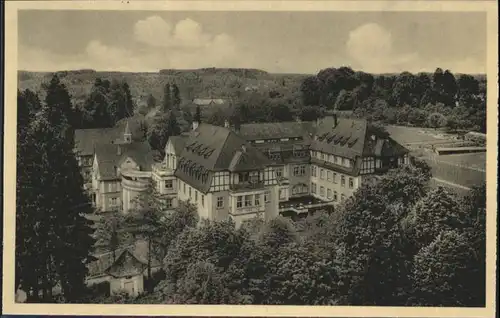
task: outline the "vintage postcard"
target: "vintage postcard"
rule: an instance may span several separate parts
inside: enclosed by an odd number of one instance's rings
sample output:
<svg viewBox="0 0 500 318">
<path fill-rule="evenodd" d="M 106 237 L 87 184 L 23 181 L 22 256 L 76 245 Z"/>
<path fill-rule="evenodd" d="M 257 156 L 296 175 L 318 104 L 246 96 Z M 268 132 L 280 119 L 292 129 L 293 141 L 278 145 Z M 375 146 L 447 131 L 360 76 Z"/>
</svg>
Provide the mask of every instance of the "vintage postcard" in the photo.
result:
<svg viewBox="0 0 500 318">
<path fill-rule="evenodd" d="M 5 64 L 3 308 L 5 314 L 66 314 L 89 315 L 393 317 L 491 317 L 495 316 L 496 256 L 498 93 L 498 9 L 495 1 L 6 1 L 5 6 Z"/>
</svg>

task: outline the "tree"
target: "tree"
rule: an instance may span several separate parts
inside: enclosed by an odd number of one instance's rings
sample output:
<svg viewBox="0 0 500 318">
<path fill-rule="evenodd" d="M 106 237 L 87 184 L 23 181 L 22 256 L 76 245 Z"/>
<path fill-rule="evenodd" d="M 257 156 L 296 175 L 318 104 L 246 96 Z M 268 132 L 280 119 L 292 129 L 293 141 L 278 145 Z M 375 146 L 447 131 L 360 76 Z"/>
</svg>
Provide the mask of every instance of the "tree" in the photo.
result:
<svg viewBox="0 0 500 318">
<path fill-rule="evenodd" d="M 57 130 L 69 141 L 73 142 L 73 109 L 70 96 L 64 84 L 62 84 L 58 76 L 55 73 L 46 88 L 45 104 L 43 110 L 46 114 L 48 122 L 57 127 Z"/>
<path fill-rule="evenodd" d="M 199 227 L 188 228 L 179 235 L 171 245 L 164 260 L 164 269 L 167 274 L 167 279 L 161 287 L 163 294 L 174 302 L 178 299 L 193 299 L 195 303 L 206 302 L 210 299 L 218 299 L 219 303 L 235 303 L 242 302 L 240 298 L 234 300 L 234 295 L 245 294 L 243 278 L 245 278 L 243 269 L 249 250 L 243 248 L 248 241 L 248 235 L 246 231 L 236 230 L 233 222 L 229 220 L 220 222 L 204 220 Z M 210 282 L 220 286 L 220 280 L 225 288 L 211 289 L 211 285 L 207 285 L 207 274 L 215 280 Z M 202 298 L 204 294 L 213 294 L 208 298 Z M 183 286 L 190 285 L 189 289 Z M 206 279 L 200 280 L 200 276 Z"/>
<path fill-rule="evenodd" d="M 345 202 L 340 211 L 335 212 L 336 217 L 331 223 L 324 235 L 331 238 L 331 246 L 336 246 L 335 258 L 337 263 L 337 273 L 341 282 L 339 289 L 341 303 L 353 305 L 405 305 L 411 285 L 408 278 L 415 249 L 406 234 L 402 222 L 408 215 L 412 205 L 416 201 L 425 193 L 428 176 L 420 169 L 409 166 L 404 166 L 391 172 L 374 183 L 367 183 L 361 186 L 350 199 Z"/>
<path fill-rule="evenodd" d="M 293 114 L 289 107 L 286 105 L 280 103 L 278 104 L 271 104 L 269 109 L 268 110 L 268 121 L 271 122 L 277 122 L 292 121 L 293 119 Z"/>
<path fill-rule="evenodd" d="M 169 207 L 166 205 L 164 195 L 159 193 L 154 182 L 151 182 L 146 190 L 138 195 L 133 202 L 134 209 L 129 212 L 127 216 L 125 225 L 127 230 L 134 234 L 142 237 L 147 241 L 148 247 L 147 277 L 150 281 L 152 277 L 151 275 L 153 251 L 155 241 L 159 240 L 164 230 L 164 224 L 163 220 L 169 211 Z"/>
<path fill-rule="evenodd" d="M 151 94 L 149 94 L 147 98 L 147 107 L 150 109 L 152 109 L 156 107 L 156 101 L 155 97 Z"/>
<path fill-rule="evenodd" d="M 64 297 L 68 303 L 77 300 L 85 288 L 86 263 L 92 259 L 90 255 L 94 242 L 91 236 L 92 230 L 84 214 L 92 212 L 90 202 L 83 189 L 83 180 L 73 150 L 72 144 L 59 132 L 57 123 L 50 123 L 49 118 L 56 120 L 62 118 L 50 109 L 43 112 L 33 123 L 28 137 L 20 150 L 21 154 L 28 148 L 33 155 L 28 156 L 29 161 L 21 161 L 20 171 L 24 173 L 18 177 L 18 197 L 17 206 L 19 213 L 16 217 L 16 234 L 19 260 L 16 261 L 20 275 L 19 280 L 21 284 L 34 300 L 38 299 L 40 289 L 45 300 L 51 298 L 53 287 L 57 284 L 61 286 Z M 67 98 L 63 91 L 58 94 L 51 94 L 50 101 L 53 105 L 62 105 Z M 62 101 L 57 100 L 55 96 L 60 96 Z M 31 227 L 29 232 L 25 226 Z"/>
<path fill-rule="evenodd" d="M 126 108 L 130 107 L 126 104 L 128 103 L 126 92 L 124 90 L 122 85 L 118 81 L 114 80 L 111 83 L 110 90 L 107 96 L 108 105 L 107 109 L 110 119 L 111 123 L 113 126 L 120 120 L 128 116 L 130 111 Z"/>
<path fill-rule="evenodd" d="M 470 261 L 472 255 L 474 255 L 474 251 L 466 236 L 454 230 L 447 230 L 440 233 L 429 245 L 422 248 L 415 257 L 412 277 L 414 288 L 415 303 L 418 305 L 431 306 L 482 306 L 475 301 L 476 297 L 475 292 L 477 291 L 474 287 L 477 283 L 477 278 L 484 279 L 484 277 L 477 277 L 477 268 Z"/>
<path fill-rule="evenodd" d="M 460 229 L 464 228 L 464 216 L 458 204 L 457 198 L 442 187 L 439 187 L 431 191 L 424 197 L 416 203 L 413 213 L 414 221 L 414 236 L 418 246 L 423 247 L 431 243 L 441 232 L 449 230 Z"/>
<path fill-rule="evenodd" d="M 352 110 L 354 107 L 354 102 L 351 93 L 345 90 L 342 90 L 337 97 L 334 107 L 335 110 Z"/>
<path fill-rule="evenodd" d="M 416 106 L 419 100 L 414 96 L 415 92 L 415 87 L 417 79 L 414 75 L 408 72 L 402 72 L 396 79 L 393 85 L 391 99 L 391 103 L 393 106 L 400 107 L 404 105 Z"/>
<path fill-rule="evenodd" d="M 200 123 L 201 123 L 201 110 L 199 105 L 197 105 L 196 108 L 195 116 L 194 117 L 194 121 Z"/>
<path fill-rule="evenodd" d="M 124 111 L 124 116 L 122 117 L 131 117 L 133 116 L 135 107 L 134 108 L 134 103 L 130 89 L 129 85 L 125 80 L 122 84 L 123 93 L 124 93 L 125 104 Z"/>
<path fill-rule="evenodd" d="M 172 104 L 173 106 L 172 97 L 171 86 L 168 82 L 164 87 L 164 91 L 162 103 L 162 110 L 165 112 L 172 110 Z"/>
<path fill-rule="evenodd" d="M 149 127 L 147 133 L 147 139 L 152 148 L 153 149 L 159 151 L 161 155 L 164 155 L 165 147 L 169 137 L 181 134 L 180 133 L 180 128 L 176 118 L 174 112 L 171 111 L 167 114 L 160 113 L 153 119 L 153 123 Z"/>
<path fill-rule="evenodd" d="M 108 81 L 103 81 L 99 78 L 97 78 L 91 90 L 90 94 L 85 101 L 83 107 L 83 116 L 84 122 L 86 127 L 91 128 L 98 128 L 111 127 L 113 123 L 112 118 L 109 112 L 108 107 L 108 95 L 110 92 L 110 86 Z"/>
<path fill-rule="evenodd" d="M 300 110 L 300 119 L 303 121 L 314 121 L 321 117 L 322 113 L 320 109 L 317 107 L 310 106 L 306 106 Z"/>
<path fill-rule="evenodd" d="M 302 95 L 302 103 L 306 106 L 318 106 L 320 103 L 320 86 L 319 82 L 315 76 L 312 76 L 305 79 L 302 83 L 300 88 Z"/>
<path fill-rule="evenodd" d="M 41 102 L 37 94 L 34 92 L 28 89 L 27 89 L 22 92 L 23 96 L 27 104 L 28 104 L 30 113 L 34 114 L 41 110 L 42 107 Z"/>
<path fill-rule="evenodd" d="M 427 121 L 429 126 L 435 129 L 443 127 L 446 125 L 447 121 L 446 117 L 443 114 L 435 112 L 436 113 L 431 113 L 428 117 Z"/>
<path fill-rule="evenodd" d="M 461 99 L 468 100 L 474 96 L 479 94 L 479 83 L 474 77 L 470 75 L 463 74 L 461 75 L 460 75 L 457 82 L 459 98 Z"/>
<path fill-rule="evenodd" d="M 117 260 L 116 259 L 116 251 L 121 247 L 126 245 L 131 242 L 132 236 L 126 230 L 125 232 L 126 227 L 125 223 L 126 221 L 123 215 L 119 212 L 109 216 L 102 217 L 97 224 L 94 236 L 96 240 L 96 246 L 100 246 L 104 247 L 107 251 L 111 251 L 113 256 L 113 261 Z"/>
<path fill-rule="evenodd" d="M 409 123 L 410 123 L 419 127 L 422 127 L 426 123 L 428 116 L 426 111 L 419 109 L 412 108 L 408 113 L 407 119 Z"/>
<path fill-rule="evenodd" d="M 309 247 L 302 244 L 290 243 L 282 246 L 276 250 L 275 262 L 268 262 L 276 264 L 271 269 L 274 275 L 271 281 L 270 292 L 267 304 L 294 305 L 335 305 L 338 298 L 338 279 L 335 268 L 335 265 L 332 260 L 310 250 Z"/>
<path fill-rule="evenodd" d="M 175 240 L 185 229 L 195 227 L 198 223 L 199 220 L 196 206 L 187 202 L 180 201 L 174 211 L 168 213 L 163 219 L 162 229 L 165 231 L 158 239 L 159 249 L 158 253 L 161 260 L 165 257 L 169 247 Z"/>
<path fill-rule="evenodd" d="M 171 105 L 175 108 L 173 109 L 179 110 L 180 108 L 181 101 L 180 92 L 178 86 L 174 83 L 172 86 Z"/>
<path fill-rule="evenodd" d="M 214 125 L 221 126 L 223 126 L 226 120 L 229 120 L 229 116 L 227 115 L 227 111 L 219 107 L 216 108 L 211 110 L 211 112 L 207 119 L 207 123 Z"/>
</svg>

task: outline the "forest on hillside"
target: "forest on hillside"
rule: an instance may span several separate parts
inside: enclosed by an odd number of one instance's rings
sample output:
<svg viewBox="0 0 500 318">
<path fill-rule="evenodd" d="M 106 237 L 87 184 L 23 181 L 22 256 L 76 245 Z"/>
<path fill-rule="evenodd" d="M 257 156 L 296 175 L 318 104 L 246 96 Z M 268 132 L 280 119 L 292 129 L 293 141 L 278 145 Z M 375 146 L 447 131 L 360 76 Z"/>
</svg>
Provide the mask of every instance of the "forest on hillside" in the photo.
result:
<svg viewBox="0 0 500 318">
<path fill-rule="evenodd" d="M 486 132 L 486 76 L 480 75 L 454 74 L 448 70 L 436 69 L 434 73 L 369 74 L 346 67 L 321 69 L 316 75 L 272 74 L 258 70 L 235 69 L 163 70 L 157 73 L 137 73 L 99 72 L 88 70 L 57 72 L 62 82 L 67 86 L 76 109 L 82 109 L 93 89 L 96 79 L 128 83 L 136 114 L 146 114 L 163 100 L 165 84 L 173 83 L 179 88 L 180 108 L 194 114 L 196 106 L 191 102 L 195 98 L 221 98 L 225 100 L 224 105 L 207 107 L 201 110 L 204 120 L 216 124 L 222 124 L 226 118 L 236 122 L 288 121 L 299 117 L 305 120 L 312 120 L 328 112 L 337 111 L 344 115 L 358 117 L 389 124 L 408 125 L 412 126 L 471 130 Z M 50 80 L 51 74 L 20 71 L 19 76 L 19 86 L 20 90 L 29 89 L 43 95 L 42 83 Z"/>
</svg>

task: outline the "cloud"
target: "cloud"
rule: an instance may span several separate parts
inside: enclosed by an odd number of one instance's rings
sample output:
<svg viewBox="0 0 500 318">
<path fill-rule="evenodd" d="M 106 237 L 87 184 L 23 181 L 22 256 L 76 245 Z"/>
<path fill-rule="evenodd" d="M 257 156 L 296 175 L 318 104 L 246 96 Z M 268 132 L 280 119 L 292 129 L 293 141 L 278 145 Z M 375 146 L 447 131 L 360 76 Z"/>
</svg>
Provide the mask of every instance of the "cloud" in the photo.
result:
<svg viewBox="0 0 500 318">
<path fill-rule="evenodd" d="M 178 49 L 201 48 L 212 45 L 215 38 L 217 37 L 204 32 L 202 25 L 195 21 L 189 18 L 184 19 L 176 23 L 174 26 L 160 17 L 156 16 L 152 16 L 145 19 L 137 21 L 134 26 L 134 36 L 137 41 L 153 47 L 174 48 Z"/>
<path fill-rule="evenodd" d="M 210 34 L 204 31 L 201 24 L 189 18 L 181 20 L 174 25 L 157 16 L 152 16 L 135 23 L 133 29 L 133 37 L 138 43 L 128 43 L 127 47 L 112 46 L 97 40 L 90 41 L 86 46 L 84 52 L 73 56 L 56 54 L 47 50 L 43 51 L 34 47 L 20 47 L 19 67 L 24 69 L 42 71 L 52 71 L 66 69 L 75 69 L 90 68 L 103 71 L 157 71 L 163 68 L 190 68 L 213 67 L 252 67 L 250 55 L 242 51 L 233 37 L 226 33 Z"/>
<path fill-rule="evenodd" d="M 355 29 L 350 32 L 347 40 L 346 47 L 347 54 L 352 58 L 356 65 L 366 71 L 377 73 L 390 72 L 407 70 L 408 66 L 413 65 L 419 58 L 417 53 L 406 53 L 404 54 L 396 52 L 393 48 L 393 39 L 391 33 L 378 24 L 374 23 L 367 23 Z"/>
<path fill-rule="evenodd" d="M 391 33 L 378 24 L 374 23 L 367 23 L 355 29 L 350 32 L 346 44 L 346 50 L 347 54 L 352 60 L 354 68 L 359 68 L 364 71 L 376 73 L 397 72 L 409 71 L 413 73 L 422 72 L 434 72 L 437 67 L 444 69 L 448 69 L 454 73 L 477 73 L 486 71 L 485 65 L 477 59 L 471 57 L 460 59 L 425 59 L 416 52 L 399 52 L 394 49 L 394 41 Z"/>
</svg>

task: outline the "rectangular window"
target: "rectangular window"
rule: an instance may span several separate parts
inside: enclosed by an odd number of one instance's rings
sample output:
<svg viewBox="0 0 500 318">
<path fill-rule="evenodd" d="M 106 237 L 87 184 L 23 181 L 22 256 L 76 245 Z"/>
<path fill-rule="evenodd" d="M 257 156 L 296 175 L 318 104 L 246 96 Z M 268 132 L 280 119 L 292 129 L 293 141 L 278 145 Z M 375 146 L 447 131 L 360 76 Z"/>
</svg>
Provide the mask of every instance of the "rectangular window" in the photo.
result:
<svg viewBox="0 0 500 318">
<path fill-rule="evenodd" d="M 192 189 L 189 185 L 188 189 L 189 191 L 189 198 L 193 199 L 192 198 Z"/>
<path fill-rule="evenodd" d="M 324 186 L 321 186 L 320 189 L 320 196 L 324 197 L 325 195 L 325 190 Z"/>
<path fill-rule="evenodd" d="M 333 175 L 333 183 L 337 183 L 337 173 L 334 172 Z"/>
<path fill-rule="evenodd" d="M 198 191 L 195 190 L 195 202 L 199 201 L 198 200 Z"/>
<path fill-rule="evenodd" d="M 345 187 L 345 176 L 341 176 L 341 186 Z"/>
<path fill-rule="evenodd" d="M 276 173 L 276 177 L 279 178 L 283 177 L 283 167 L 278 167 L 280 168 L 276 168 L 275 173 Z"/>
<path fill-rule="evenodd" d="M 327 171 L 327 181 L 331 182 L 332 180 L 332 172 L 331 171 Z"/>
<path fill-rule="evenodd" d="M 173 199 L 166 199 L 166 208 L 170 209 L 171 207 L 172 209 L 173 203 Z"/>
<path fill-rule="evenodd" d="M 245 206 L 252 206 L 252 196 L 250 195 L 245 195 Z"/>
<path fill-rule="evenodd" d="M 168 189 L 172 189 L 173 187 L 173 180 L 166 180 L 165 183 L 165 188 Z"/>
<path fill-rule="evenodd" d="M 325 178 L 325 170 L 324 169 L 320 169 L 320 179 L 324 180 Z"/>
<path fill-rule="evenodd" d="M 253 206 L 252 205 L 252 196 L 250 195 L 245 195 L 245 207 Z"/>
<path fill-rule="evenodd" d="M 224 201 L 223 197 L 217 197 L 217 208 L 220 209 L 224 207 Z"/>
<path fill-rule="evenodd" d="M 349 180 L 349 188 L 351 188 L 351 190 L 354 186 L 354 182 L 353 178 L 350 177 Z"/>
<path fill-rule="evenodd" d="M 187 184 L 183 183 L 183 191 L 185 195 L 186 193 L 186 185 Z"/>
<path fill-rule="evenodd" d="M 317 175 L 317 170 L 316 166 L 311 166 L 311 173 L 313 177 L 316 177 Z"/>
<path fill-rule="evenodd" d="M 336 201 L 338 200 L 338 195 L 337 191 L 334 191 L 333 200 Z"/>
<path fill-rule="evenodd" d="M 201 203 L 204 208 L 204 196 L 202 193 L 201 198 Z"/>
<path fill-rule="evenodd" d="M 255 201 L 254 199 L 255 203 L 255 206 L 260 206 L 260 194 L 256 194 L 255 197 Z"/>
<path fill-rule="evenodd" d="M 327 191 L 327 199 L 330 200 L 332 199 L 332 190 L 328 188 Z"/>
<path fill-rule="evenodd" d="M 267 190 L 264 194 L 264 200 L 266 203 L 270 202 L 270 192 L 268 191 Z"/>
<path fill-rule="evenodd" d="M 321 153 L 321 159 L 324 160 L 325 160 L 325 154 L 323 153 Z"/>
<path fill-rule="evenodd" d="M 311 183 L 311 192 L 314 194 L 318 193 L 317 192 L 317 187 L 316 183 Z"/>
<path fill-rule="evenodd" d="M 237 205 L 236 203 L 237 208 L 241 208 L 242 206 L 242 196 L 237 196 Z"/>
<path fill-rule="evenodd" d="M 114 206 L 113 207 L 118 205 L 118 201 L 117 198 L 110 198 L 110 206 Z"/>
<path fill-rule="evenodd" d="M 341 157 L 337 156 L 335 158 L 335 163 L 339 165 L 341 164 Z"/>
<path fill-rule="evenodd" d="M 301 166 L 300 167 L 300 174 L 301 176 L 305 175 L 306 169 L 307 168 L 303 165 Z"/>
<path fill-rule="evenodd" d="M 297 166 L 296 165 L 293 169 L 293 174 L 294 176 L 298 176 L 299 174 L 299 167 Z"/>
<path fill-rule="evenodd" d="M 286 197 L 286 193 L 284 189 L 280 189 L 279 191 L 279 195 L 280 199 L 285 199 Z"/>
</svg>

